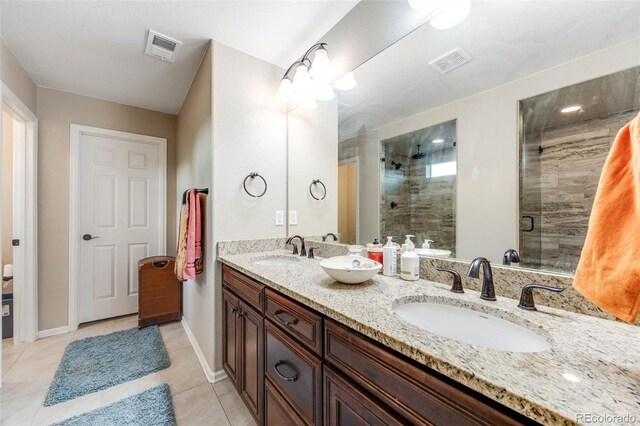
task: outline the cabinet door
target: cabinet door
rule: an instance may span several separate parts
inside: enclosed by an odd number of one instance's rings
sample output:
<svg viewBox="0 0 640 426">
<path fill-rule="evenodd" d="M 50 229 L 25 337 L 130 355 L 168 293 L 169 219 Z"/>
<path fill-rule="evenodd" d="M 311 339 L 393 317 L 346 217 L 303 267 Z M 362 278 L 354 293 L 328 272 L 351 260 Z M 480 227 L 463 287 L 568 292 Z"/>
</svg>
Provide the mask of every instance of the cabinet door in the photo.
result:
<svg viewBox="0 0 640 426">
<path fill-rule="evenodd" d="M 239 390 L 239 369 L 238 371 L 240 357 L 239 346 L 239 310 L 239 299 L 225 288 L 223 291 L 223 316 L 222 320 L 223 324 L 223 367 L 227 374 L 229 379 L 235 387 Z"/>
<path fill-rule="evenodd" d="M 324 390 L 324 417 L 326 426 L 361 426 L 370 425 L 374 426 L 395 425 L 402 425 L 402 422 L 391 414 L 388 408 L 337 374 L 329 367 L 325 365 L 323 374 Z"/>
<path fill-rule="evenodd" d="M 275 389 L 268 379 L 265 382 L 265 426 L 282 426 L 286 425 L 297 426 L 305 426 L 305 422 L 298 416 L 295 409 L 289 405 L 279 392 L 277 389 Z"/>
<path fill-rule="evenodd" d="M 263 407 L 264 361 L 264 350 L 263 319 L 261 315 L 242 300 L 239 301 L 240 310 L 240 384 L 240 393 L 248 408 L 259 424 L 261 423 Z"/>
</svg>

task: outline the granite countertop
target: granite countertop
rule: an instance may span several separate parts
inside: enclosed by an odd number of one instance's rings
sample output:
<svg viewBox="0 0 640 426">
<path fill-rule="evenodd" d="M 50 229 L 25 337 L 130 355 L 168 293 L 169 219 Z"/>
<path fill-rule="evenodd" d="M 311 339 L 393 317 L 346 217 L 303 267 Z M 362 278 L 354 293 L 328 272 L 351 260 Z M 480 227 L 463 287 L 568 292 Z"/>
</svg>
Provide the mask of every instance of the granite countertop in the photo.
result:
<svg viewBox="0 0 640 426">
<path fill-rule="evenodd" d="M 456 294 L 449 291 L 450 286 L 424 280 L 410 282 L 379 274 L 367 282 L 357 285 L 341 285 L 324 273 L 319 265 L 320 259 L 309 259 L 296 256 L 301 261 L 284 266 L 254 265 L 252 261 L 271 256 L 291 256 L 290 251 L 277 251 L 218 256 L 220 261 L 236 269 L 351 328 L 476 391 L 543 424 L 572 424 L 590 421 L 579 415 L 633 416 L 640 422 L 640 327 L 538 305 L 538 311 L 527 311 L 517 308 L 517 300 L 499 297 L 495 303 L 481 300 L 478 292 L 465 289 L 465 294 Z M 406 322 L 393 312 L 393 307 L 402 301 L 440 301 L 481 311 L 506 319 L 526 327 L 551 340 L 552 350 L 534 353 L 503 352 L 463 343 L 428 332 Z M 624 420 L 612 419 L 607 424 L 623 424 Z"/>
</svg>

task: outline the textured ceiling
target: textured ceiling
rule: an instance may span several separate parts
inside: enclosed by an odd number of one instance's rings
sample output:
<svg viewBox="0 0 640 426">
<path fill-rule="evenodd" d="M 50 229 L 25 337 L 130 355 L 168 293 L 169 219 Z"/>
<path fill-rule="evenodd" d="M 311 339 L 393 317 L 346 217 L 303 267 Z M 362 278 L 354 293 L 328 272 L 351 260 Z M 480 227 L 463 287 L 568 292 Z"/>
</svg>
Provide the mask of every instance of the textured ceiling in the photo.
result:
<svg viewBox="0 0 640 426">
<path fill-rule="evenodd" d="M 339 137 L 342 141 L 417 114 L 484 91 L 606 48 L 640 37 L 640 1 L 473 1 L 470 15 L 460 26 L 440 32 L 425 24 L 355 70 L 358 86 L 350 92 L 339 92 L 340 120 Z M 429 65 L 430 61 L 458 46 L 472 56 L 472 61 L 444 75 L 440 74 Z M 640 65 L 640 51 L 637 59 Z"/>
<path fill-rule="evenodd" d="M 30 75 L 38 85 L 79 94 L 170 113 L 178 113 L 210 38 L 281 67 L 286 67 L 333 27 L 358 1 L 354 0 L 331 1 L 319 0 L 272 1 L 8 1 L 2 0 L 2 36 Z M 185 42 L 175 64 L 165 63 L 144 54 L 146 29 L 151 29 Z"/>
</svg>

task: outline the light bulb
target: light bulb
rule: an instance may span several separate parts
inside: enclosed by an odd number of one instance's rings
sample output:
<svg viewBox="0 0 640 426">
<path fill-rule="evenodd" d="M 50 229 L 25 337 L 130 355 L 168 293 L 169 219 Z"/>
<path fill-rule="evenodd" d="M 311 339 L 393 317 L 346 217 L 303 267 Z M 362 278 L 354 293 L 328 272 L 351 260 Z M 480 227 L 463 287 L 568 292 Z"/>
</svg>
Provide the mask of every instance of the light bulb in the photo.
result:
<svg viewBox="0 0 640 426">
<path fill-rule="evenodd" d="M 281 102 L 291 102 L 293 98 L 294 93 L 291 81 L 287 78 L 282 78 L 278 91 L 276 95 L 276 99 Z"/>
<path fill-rule="evenodd" d="M 439 30 L 447 29 L 455 26 L 462 22 L 468 15 L 471 9 L 471 5 L 470 0 L 450 0 L 443 5 L 442 11 L 430 20 L 432 27 Z"/>
<path fill-rule="evenodd" d="M 335 94 L 331 85 L 327 84 L 328 85 L 323 86 L 317 94 L 316 99 L 323 101 L 327 101 L 331 100 L 335 98 Z"/>
<path fill-rule="evenodd" d="M 331 71 L 331 65 L 326 49 L 321 47 L 316 50 L 314 58 L 311 67 L 309 71 L 310 76 L 315 79 L 326 79 L 330 77 Z"/>
<path fill-rule="evenodd" d="M 443 143 L 444 141 L 444 139 L 440 138 L 436 139 L 434 139 L 433 138 L 432 143 L 437 144 Z"/>
<path fill-rule="evenodd" d="M 582 107 L 581 105 L 571 105 L 566 107 L 565 107 L 560 110 L 563 113 L 571 113 L 579 111 L 583 108 Z"/>
<path fill-rule="evenodd" d="M 310 98 L 308 99 L 300 105 L 303 109 L 307 110 L 311 110 L 317 108 L 317 106 L 318 106 L 316 101 L 314 98 Z"/>
<path fill-rule="evenodd" d="M 336 89 L 341 90 L 350 90 L 357 86 L 357 82 L 354 77 L 354 72 L 349 72 L 336 81 L 333 85 Z"/>
<path fill-rule="evenodd" d="M 311 78 L 309 77 L 308 70 L 306 66 L 301 64 L 296 67 L 296 72 L 293 79 L 293 85 L 294 89 L 298 94 L 305 95 L 309 92 L 311 84 Z"/>
</svg>

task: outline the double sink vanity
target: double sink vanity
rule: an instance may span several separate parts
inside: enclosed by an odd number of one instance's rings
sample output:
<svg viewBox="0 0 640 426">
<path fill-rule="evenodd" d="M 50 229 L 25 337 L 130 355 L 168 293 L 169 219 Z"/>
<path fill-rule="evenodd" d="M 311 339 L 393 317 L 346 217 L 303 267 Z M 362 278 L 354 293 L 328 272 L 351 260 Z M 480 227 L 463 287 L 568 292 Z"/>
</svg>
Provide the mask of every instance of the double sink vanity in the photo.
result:
<svg viewBox="0 0 640 426">
<path fill-rule="evenodd" d="M 498 296 L 496 301 L 481 300 L 479 292 L 465 288 L 464 294 L 450 292 L 450 286 L 422 279 L 412 282 L 378 274 L 362 284 L 345 286 L 323 272 L 319 258 L 313 259 L 270 248 L 266 251 L 236 254 L 225 252 L 217 256 L 223 267 L 223 325 L 224 367 L 258 424 L 343 424 L 586 424 L 588 416 L 640 416 L 640 357 L 635 349 L 640 341 L 639 327 L 541 305 L 534 311 L 519 309 L 517 300 Z"/>
</svg>

